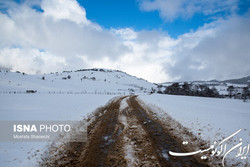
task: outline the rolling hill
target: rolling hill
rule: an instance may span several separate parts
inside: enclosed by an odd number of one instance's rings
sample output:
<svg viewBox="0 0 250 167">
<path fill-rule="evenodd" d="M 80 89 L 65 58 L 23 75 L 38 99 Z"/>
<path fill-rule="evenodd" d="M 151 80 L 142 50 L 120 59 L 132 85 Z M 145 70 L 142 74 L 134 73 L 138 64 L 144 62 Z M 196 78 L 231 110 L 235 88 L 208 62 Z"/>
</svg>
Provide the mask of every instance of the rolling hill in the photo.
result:
<svg viewBox="0 0 250 167">
<path fill-rule="evenodd" d="M 128 74 L 124 72 L 116 70 L 100 69 L 82 69 L 75 71 L 68 71 L 45 74 L 29 75 L 24 73 L 18 72 L 11 72 L 7 70 L 1 70 L 0 75 L 0 91 L 6 93 L 10 92 L 21 93 L 25 92 L 28 90 L 33 91 L 37 91 L 37 93 L 87 93 L 91 94 L 95 93 L 102 94 L 102 93 L 107 94 L 111 93 L 115 94 L 142 93 L 149 93 L 151 90 L 156 88 L 156 85 L 147 81 Z"/>
</svg>

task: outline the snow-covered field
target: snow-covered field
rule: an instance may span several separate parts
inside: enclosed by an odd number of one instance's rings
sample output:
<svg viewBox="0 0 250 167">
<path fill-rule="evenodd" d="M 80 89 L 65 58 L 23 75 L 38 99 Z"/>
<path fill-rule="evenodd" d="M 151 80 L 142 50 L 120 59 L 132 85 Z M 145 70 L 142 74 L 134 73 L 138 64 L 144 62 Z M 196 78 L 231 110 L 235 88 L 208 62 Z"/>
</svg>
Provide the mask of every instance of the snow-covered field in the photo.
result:
<svg viewBox="0 0 250 167">
<path fill-rule="evenodd" d="M 158 114 L 159 117 L 166 117 L 165 112 L 166 113 L 185 127 L 186 127 L 194 134 L 201 137 L 204 141 L 205 140 L 211 144 L 215 141 L 220 141 L 233 134 L 240 129 L 242 130 L 226 145 L 231 146 L 231 147 L 240 143 L 240 137 L 243 143 L 242 147 L 250 145 L 250 102 L 243 102 L 242 100 L 228 99 L 208 98 L 200 97 L 180 96 L 168 95 L 152 94 L 154 95 L 140 95 L 139 98 L 154 109 Z M 235 157 L 236 153 L 235 152 L 226 156 L 236 161 L 242 157 Z M 246 153 L 247 147 L 245 151 L 246 156 L 249 157 Z M 187 141 L 190 142 L 195 142 L 193 141 Z M 243 159 L 242 161 L 247 161 Z"/>
<path fill-rule="evenodd" d="M 241 132 L 234 137 L 229 146 L 235 145 L 239 143 L 239 138 L 242 138 L 243 147 L 249 144 L 250 134 L 250 102 L 244 102 L 241 100 L 180 96 L 156 94 L 148 95 L 152 88 L 156 88 L 156 85 L 118 71 L 100 70 L 99 68 L 98 71 L 88 70 L 89 71 L 68 72 L 39 75 L 24 75 L 20 73 L 7 72 L 2 70 L 0 73 L 0 121 L 34 121 L 38 120 L 43 121 L 72 120 L 77 121 L 81 120 L 97 108 L 106 104 L 109 100 L 118 95 L 139 94 L 139 98 L 156 111 L 159 117 L 165 117 L 166 113 L 187 128 L 194 134 L 199 136 L 210 144 L 215 141 L 220 141 L 229 136 L 241 128 Z M 8 143 L 0 142 L 0 166 L 34 166 L 36 160 L 43 151 L 47 143 L 35 143 L 30 142 Z M 37 93 L 26 93 L 26 90 L 37 90 Z M 239 157 L 235 158 L 234 153 L 227 156 L 233 159 L 239 159 Z M 127 104 L 122 102 L 121 109 L 127 108 Z"/>
<path fill-rule="evenodd" d="M 12 120 L 13 121 L 25 121 L 29 120 L 38 121 L 36 120 L 44 121 L 69 120 L 76 121 L 81 120 L 96 109 L 96 108 L 106 104 L 108 101 L 114 97 L 114 95 L 104 95 L 60 94 L 0 94 L 0 121 Z M 0 166 L 8 167 L 19 166 L 34 166 L 39 158 L 39 155 L 42 154 L 47 144 L 46 142 L 18 142 L 14 143 L 6 142 L 0 142 Z"/>
<path fill-rule="evenodd" d="M 0 99 L 1 103 L 0 110 L 0 120 L 36 120 L 34 121 L 41 120 L 80 120 L 89 113 L 93 111 L 98 107 L 107 103 L 110 99 L 117 95 L 107 95 L 75 94 L 0 94 Z"/>
</svg>

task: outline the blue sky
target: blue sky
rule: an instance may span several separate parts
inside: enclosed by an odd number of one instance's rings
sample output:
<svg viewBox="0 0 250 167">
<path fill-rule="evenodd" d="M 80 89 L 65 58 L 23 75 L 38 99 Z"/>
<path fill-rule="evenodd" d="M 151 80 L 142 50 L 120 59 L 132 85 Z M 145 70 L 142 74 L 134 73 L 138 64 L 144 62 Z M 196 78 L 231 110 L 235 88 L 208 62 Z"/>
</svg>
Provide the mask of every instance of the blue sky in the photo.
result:
<svg viewBox="0 0 250 167">
<path fill-rule="evenodd" d="M 96 22 L 106 28 L 124 28 L 129 27 L 133 28 L 137 30 L 147 30 L 158 29 L 162 27 L 163 23 L 160 17 L 159 16 L 158 12 L 143 12 L 139 10 L 139 5 L 137 1 L 135 0 L 104 0 L 106 1 L 100 0 L 79 0 L 78 2 L 82 5 L 83 5 L 87 13 L 87 18 L 94 22 Z"/>
<path fill-rule="evenodd" d="M 106 28 L 123 28 L 130 27 L 138 31 L 143 30 L 155 30 L 167 31 L 170 36 L 176 39 L 178 36 L 188 32 L 193 31 L 207 23 L 214 21 L 214 18 L 224 18 L 231 14 L 229 10 L 227 10 L 215 13 L 209 15 L 205 15 L 201 13 L 196 13 L 190 18 L 178 18 L 172 21 L 167 21 L 160 17 L 158 10 L 148 12 L 140 10 L 140 0 L 78 0 L 79 4 L 83 6 L 87 13 L 87 18 L 94 22 L 96 22 L 102 26 Z M 237 4 L 238 8 L 235 12 L 241 15 L 247 12 L 250 2 L 250 1 L 246 0 L 240 0 Z"/>
<path fill-rule="evenodd" d="M 100 68 L 117 69 L 147 80 L 154 82 L 179 81 L 223 79 L 237 78 L 250 75 L 250 50 L 249 46 L 250 40 L 250 0 L 129 0 L 14 0 L 0 0 L 0 68 L 8 68 L 14 71 L 20 71 L 31 74 L 38 73 L 45 73 L 68 70 L 75 70 L 85 68 Z"/>
</svg>

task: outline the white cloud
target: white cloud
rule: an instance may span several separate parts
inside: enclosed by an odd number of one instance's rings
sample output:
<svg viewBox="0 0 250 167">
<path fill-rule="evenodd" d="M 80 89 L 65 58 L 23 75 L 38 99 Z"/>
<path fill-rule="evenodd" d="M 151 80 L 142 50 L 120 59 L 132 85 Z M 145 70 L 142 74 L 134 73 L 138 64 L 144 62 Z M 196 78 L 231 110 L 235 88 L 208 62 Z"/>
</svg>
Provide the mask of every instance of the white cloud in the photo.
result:
<svg viewBox="0 0 250 167">
<path fill-rule="evenodd" d="M 140 77 L 152 82 L 161 82 L 169 80 L 172 80 L 164 70 L 164 64 L 172 64 L 170 57 L 172 53 L 171 47 L 172 48 L 175 42 L 175 40 L 156 31 L 146 31 L 136 32 L 131 29 L 122 29 L 114 30 L 115 29 L 111 30 L 119 34 L 123 39 L 124 45 L 128 47 L 131 51 L 120 56 L 115 60 L 109 57 L 105 57 L 99 60 L 95 60 L 91 61 L 86 56 L 80 57 L 86 65 L 90 67 L 107 68 L 112 68 L 119 69 L 125 71 L 130 74 Z"/>
<path fill-rule="evenodd" d="M 113 32 L 117 35 L 121 37 L 122 39 L 127 40 L 133 40 L 137 38 L 137 36 L 133 29 L 129 28 L 126 28 L 122 29 L 112 29 Z"/>
<path fill-rule="evenodd" d="M 101 57 L 110 56 L 114 58 L 130 50 L 123 45 L 122 41 L 111 32 L 103 29 L 98 25 L 88 21 L 89 24 L 79 24 L 72 21 L 68 21 L 68 19 L 60 19 L 56 20 L 52 19 L 45 14 L 37 11 L 25 4 L 20 5 L 15 5 L 8 10 L 8 14 L 0 14 L 0 21 L 3 26 L 0 26 L 0 34 L 1 38 L 0 43 L 1 48 L 11 47 L 28 48 L 43 49 L 53 54 L 62 56 L 68 59 L 72 59 L 78 55 L 88 55 L 88 59 L 98 59 Z M 74 16 L 74 12 L 70 15 Z M 77 4 L 76 0 L 74 4 Z"/>
<path fill-rule="evenodd" d="M 220 20 L 215 23 L 211 26 L 205 26 L 201 28 L 195 32 L 183 35 L 184 36 L 179 37 L 179 43 L 175 47 L 175 51 L 171 58 L 175 63 L 173 67 L 165 66 L 166 72 L 171 76 L 180 76 L 180 80 L 195 80 L 199 79 L 203 80 L 214 79 L 226 79 L 231 78 L 242 77 L 250 74 L 250 67 L 247 62 L 250 62 L 250 48 L 247 46 L 250 42 L 250 32 L 248 28 L 250 25 L 250 20 L 249 16 L 243 17 L 234 16 L 227 20 Z"/>
<path fill-rule="evenodd" d="M 61 71 L 67 64 L 65 58 L 53 55 L 47 52 L 36 50 L 38 49 L 33 49 L 7 48 L 2 48 L 0 51 L 0 66 L 10 69 L 14 71 L 21 71 L 28 72 L 32 74 L 41 73 L 48 73 L 54 71 Z"/>
<path fill-rule="evenodd" d="M 250 61 L 250 50 L 249 46 L 250 40 L 250 32 L 248 28 L 250 24 L 249 14 L 241 17 L 236 15 L 229 17 L 225 20 L 221 19 L 201 27 L 196 31 L 184 34 L 175 39 L 171 38 L 166 32 L 158 31 L 154 30 L 150 31 L 136 31 L 130 28 L 107 30 L 98 25 L 93 23 L 86 18 L 86 13 L 84 8 L 79 6 L 75 0 L 67 1 L 52 1 L 44 1 L 42 3 L 42 8 L 47 9 L 44 13 L 35 10 L 30 7 L 30 3 L 16 4 L 10 3 L 8 9 L 7 14 L 0 13 L 0 67 L 4 67 L 29 73 L 41 73 L 54 71 L 71 70 L 75 70 L 83 68 L 92 68 L 97 67 L 118 69 L 148 80 L 154 82 L 161 82 L 178 80 L 221 79 L 240 77 L 250 74 L 250 68 L 248 64 Z M 59 14 L 55 13 L 50 6 L 55 6 L 56 2 L 58 6 L 65 7 L 66 14 Z M 172 16 L 176 17 L 176 13 Z M 53 11 L 48 12 L 48 9 Z"/>
<path fill-rule="evenodd" d="M 44 11 L 43 15 L 48 16 L 46 17 L 51 17 L 56 20 L 61 20 L 63 19 L 72 21 L 77 23 L 78 24 L 89 24 L 89 22 L 86 17 L 86 12 L 84 8 L 80 7 L 76 0 L 43 0 L 41 4 L 41 7 Z"/>
<path fill-rule="evenodd" d="M 226 0 L 228 1 L 222 0 L 202 0 L 204 1 L 198 0 L 139 0 L 141 10 L 146 11 L 155 11 L 155 10 L 159 11 L 160 16 L 168 21 L 172 21 L 177 18 L 181 17 L 186 19 L 191 17 L 196 13 L 202 13 L 206 15 L 209 15 L 224 11 L 234 12 L 237 8 L 237 4 L 238 0 Z"/>
<path fill-rule="evenodd" d="M 197 30 L 197 31 L 184 34 L 177 39 L 173 39 L 166 34 L 154 31 L 147 32 L 149 31 L 134 32 L 136 37 L 129 41 L 126 40 L 126 45 L 132 49 L 132 52 L 121 58 L 118 62 L 124 62 L 122 66 L 127 72 L 131 69 L 137 70 L 137 75 L 156 82 L 179 80 L 199 80 L 224 79 L 242 77 L 246 76 L 250 74 L 250 67 L 248 64 L 250 61 L 250 49 L 248 45 L 250 42 L 250 33 L 249 29 L 250 25 L 249 13 L 243 16 L 233 16 L 225 20 L 223 19 L 205 25 Z M 127 64 L 132 66 L 125 68 Z"/>
</svg>

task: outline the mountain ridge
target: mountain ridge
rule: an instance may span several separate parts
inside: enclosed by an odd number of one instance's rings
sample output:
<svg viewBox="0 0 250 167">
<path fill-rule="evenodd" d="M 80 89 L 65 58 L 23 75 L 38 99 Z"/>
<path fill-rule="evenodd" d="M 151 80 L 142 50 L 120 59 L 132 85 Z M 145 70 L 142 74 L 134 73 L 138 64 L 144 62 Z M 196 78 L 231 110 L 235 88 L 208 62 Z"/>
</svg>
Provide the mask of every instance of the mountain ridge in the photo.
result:
<svg viewBox="0 0 250 167">
<path fill-rule="evenodd" d="M 239 84 L 249 84 L 250 82 L 250 76 L 247 76 L 245 77 L 233 79 L 222 80 L 222 81 L 216 79 L 205 81 L 207 80 L 202 80 L 186 81 L 179 81 L 176 83 L 182 83 L 186 82 L 191 83 L 189 82 L 195 83 L 193 82 L 202 83 L 207 83 L 205 82 L 210 83 L 208 82 L 212 83 L 211 82 L 217 83 L 215 82 L 220 83 L 224 83 Z M 161 83 L 158 84 L 165 84 L 174 83 L 176 82 L 165 82 Z"/>
<path fill-rule="evenodd" d="M 245 76 L 247 77 L 244 77 L 236 79 L 230 79 L 222 81 L 220 82 L 224 82 L 236 84 L 249 84 L 250 82 L 250 76 Z"/>
</svg>

